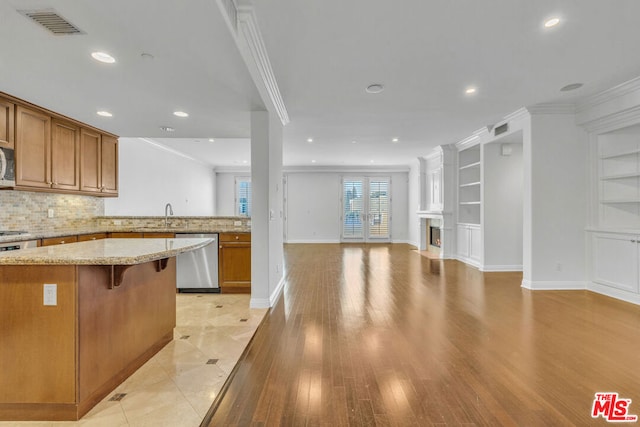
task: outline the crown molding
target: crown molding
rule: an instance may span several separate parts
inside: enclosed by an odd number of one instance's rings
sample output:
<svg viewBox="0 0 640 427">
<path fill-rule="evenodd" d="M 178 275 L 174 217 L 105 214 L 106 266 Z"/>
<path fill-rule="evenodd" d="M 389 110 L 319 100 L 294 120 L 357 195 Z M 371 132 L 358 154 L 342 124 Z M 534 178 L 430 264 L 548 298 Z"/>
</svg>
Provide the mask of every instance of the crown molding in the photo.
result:
<svg viewBox="0 0 640 427">
<path fill-rule="evenodd" d="M 587 132 L 603 133 L 619 129 L 640 123 L 640 105 L 639 105 L 621 112 L 619 112 L 598 118 L 581 125 Z"/>
<path fill-rule="evenodd" d="M 524 110 L 529 112 L 531 114 L 576 114 L 576 105 L 572 103 L 541 103 L 526 107 Z"/>
<path fill-rule="evenodd" d="M 489 134 L 489 130 L 488 127 L 484 127 L 475 131 L 469 136 L 458 142 L 454 144 L 457 150 L 463 150 L 467 148 L 471 147 L 480 143 L 485 136 L 486 138 Z"/>
<path fill-rule="evenodd" d="M 576 111 L 580 113 L 586 111 L 599 105 L 608 102 L 632 92 L 640 91 L 640 76 L 633 79 L 591 96 L 585 98 L 577 104 Z"/>
<path fill-rule="evenodd" d="M 504 123 L 516 120 L 520 120 L 524 118 L 527 118 L 530 114 L 530 113 L 527 108 L 523 107 L 509 114 L 504 117 L 503 121 L 502 121 L 495 125 L 498 126 Z"/>
<path fill-rule="evenodd" d="M 235 42 L 262 99 L 267 104 L 271 104 L 272 108 L 267 108 L 277 114 L 283 126 L 288 124 L 290 120 L 285 104 L 278 86 L 258 24 L 254 8 L 249 4 L 238 5 L 232 0 L 217 0 L 218 6 L 230 31 L 234 37 Z"/>
<path fill-rule="evenodd" d="M 359 173 L 365 173 L 369 174 L 374 173 L 407 173 L 410 171 L 410 167 L 406 165 L 392 166 L 394 165 L 382 165 L 378 166 L 283 166 L 283 173 L 348 173 L 352 174 Z"/>
</svg>

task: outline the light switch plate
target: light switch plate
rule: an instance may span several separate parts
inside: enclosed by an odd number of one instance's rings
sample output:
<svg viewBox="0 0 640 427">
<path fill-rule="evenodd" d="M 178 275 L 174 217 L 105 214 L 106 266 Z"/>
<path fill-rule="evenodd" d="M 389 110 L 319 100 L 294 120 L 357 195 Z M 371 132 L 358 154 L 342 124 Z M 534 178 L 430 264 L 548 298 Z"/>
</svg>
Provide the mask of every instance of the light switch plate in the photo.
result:
<svg viewBox="0 0 640 427">
<path fill-rule="evenodd" d="M 234 226 L 241 226 L 242 224 L 242 222 L 240 221 L 234 221 Z"/>
<path fill-rule="evenodd" d="M 45 306 L 57 306 L 57 284 L 43 284 L 43 302 Z"/>
</svg>

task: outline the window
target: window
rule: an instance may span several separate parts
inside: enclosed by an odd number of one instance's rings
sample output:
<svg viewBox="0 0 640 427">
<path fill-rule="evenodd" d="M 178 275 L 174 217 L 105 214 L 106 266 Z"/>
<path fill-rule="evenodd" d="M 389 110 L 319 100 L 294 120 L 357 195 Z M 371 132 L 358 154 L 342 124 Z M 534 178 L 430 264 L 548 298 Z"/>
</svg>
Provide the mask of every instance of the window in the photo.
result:
<svg viewBox="0 0 640 427">
<path fill-rule="evenodd" d="M 242 216 L 251 217 L 251 177 L 235 177 L 235 196 L 236 216 Z"/>
</svg>

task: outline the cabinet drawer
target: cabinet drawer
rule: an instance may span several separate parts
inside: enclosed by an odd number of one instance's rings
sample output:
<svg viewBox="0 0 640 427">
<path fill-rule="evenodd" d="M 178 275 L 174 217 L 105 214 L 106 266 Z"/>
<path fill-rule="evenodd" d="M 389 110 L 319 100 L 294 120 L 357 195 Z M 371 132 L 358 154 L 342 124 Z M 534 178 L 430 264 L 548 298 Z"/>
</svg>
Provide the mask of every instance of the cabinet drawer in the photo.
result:
<svg viewBox="0 0 640 427">
<path fill-rule="evenodd" d="M 60 244 L 73 243 L 78 241 L 78 237 L 74 235 L 75 236 L 67 236 L 51 238 L 42 239 L 41 246 L 47 246 L 56 245 Z"/>
<path fill-rule="evenodd" d="M 251 233 L 220 233 L 219 236 L 219 241 L 222 242 L 250 242 L 251 240 Z"/>
<path fill-rule="evenodd" d="M 95 240 L 103 239 L 107 238 L 107 234 L 105 233 L 92 233 L 94 234 L 90 234 L 80 235 L 78 237 L 78 242 L 88 241 Z"/>
</svg>

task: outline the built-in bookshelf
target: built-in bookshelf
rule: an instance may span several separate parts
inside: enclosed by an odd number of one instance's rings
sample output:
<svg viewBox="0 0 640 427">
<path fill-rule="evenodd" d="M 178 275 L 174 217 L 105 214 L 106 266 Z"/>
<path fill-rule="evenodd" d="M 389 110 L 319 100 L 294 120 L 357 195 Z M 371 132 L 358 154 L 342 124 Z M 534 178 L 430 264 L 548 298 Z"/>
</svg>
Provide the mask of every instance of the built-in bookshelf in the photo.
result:
<svg viewBox="0 0 640 427">
<path fill-rule="evenodd" d="M 600 226 L 607 228 L 640 228 L 640 124 L 607 133 L 598 135 L 597 139 L 599 202 Z"/>
<path fill-rule="evenodd" d="M 480 143 L 475 146 L 459 151 L 458 156 L 458 222 L 469 224 L 480 224 L 481 192 L 481 158 Z"/>
</svg>

